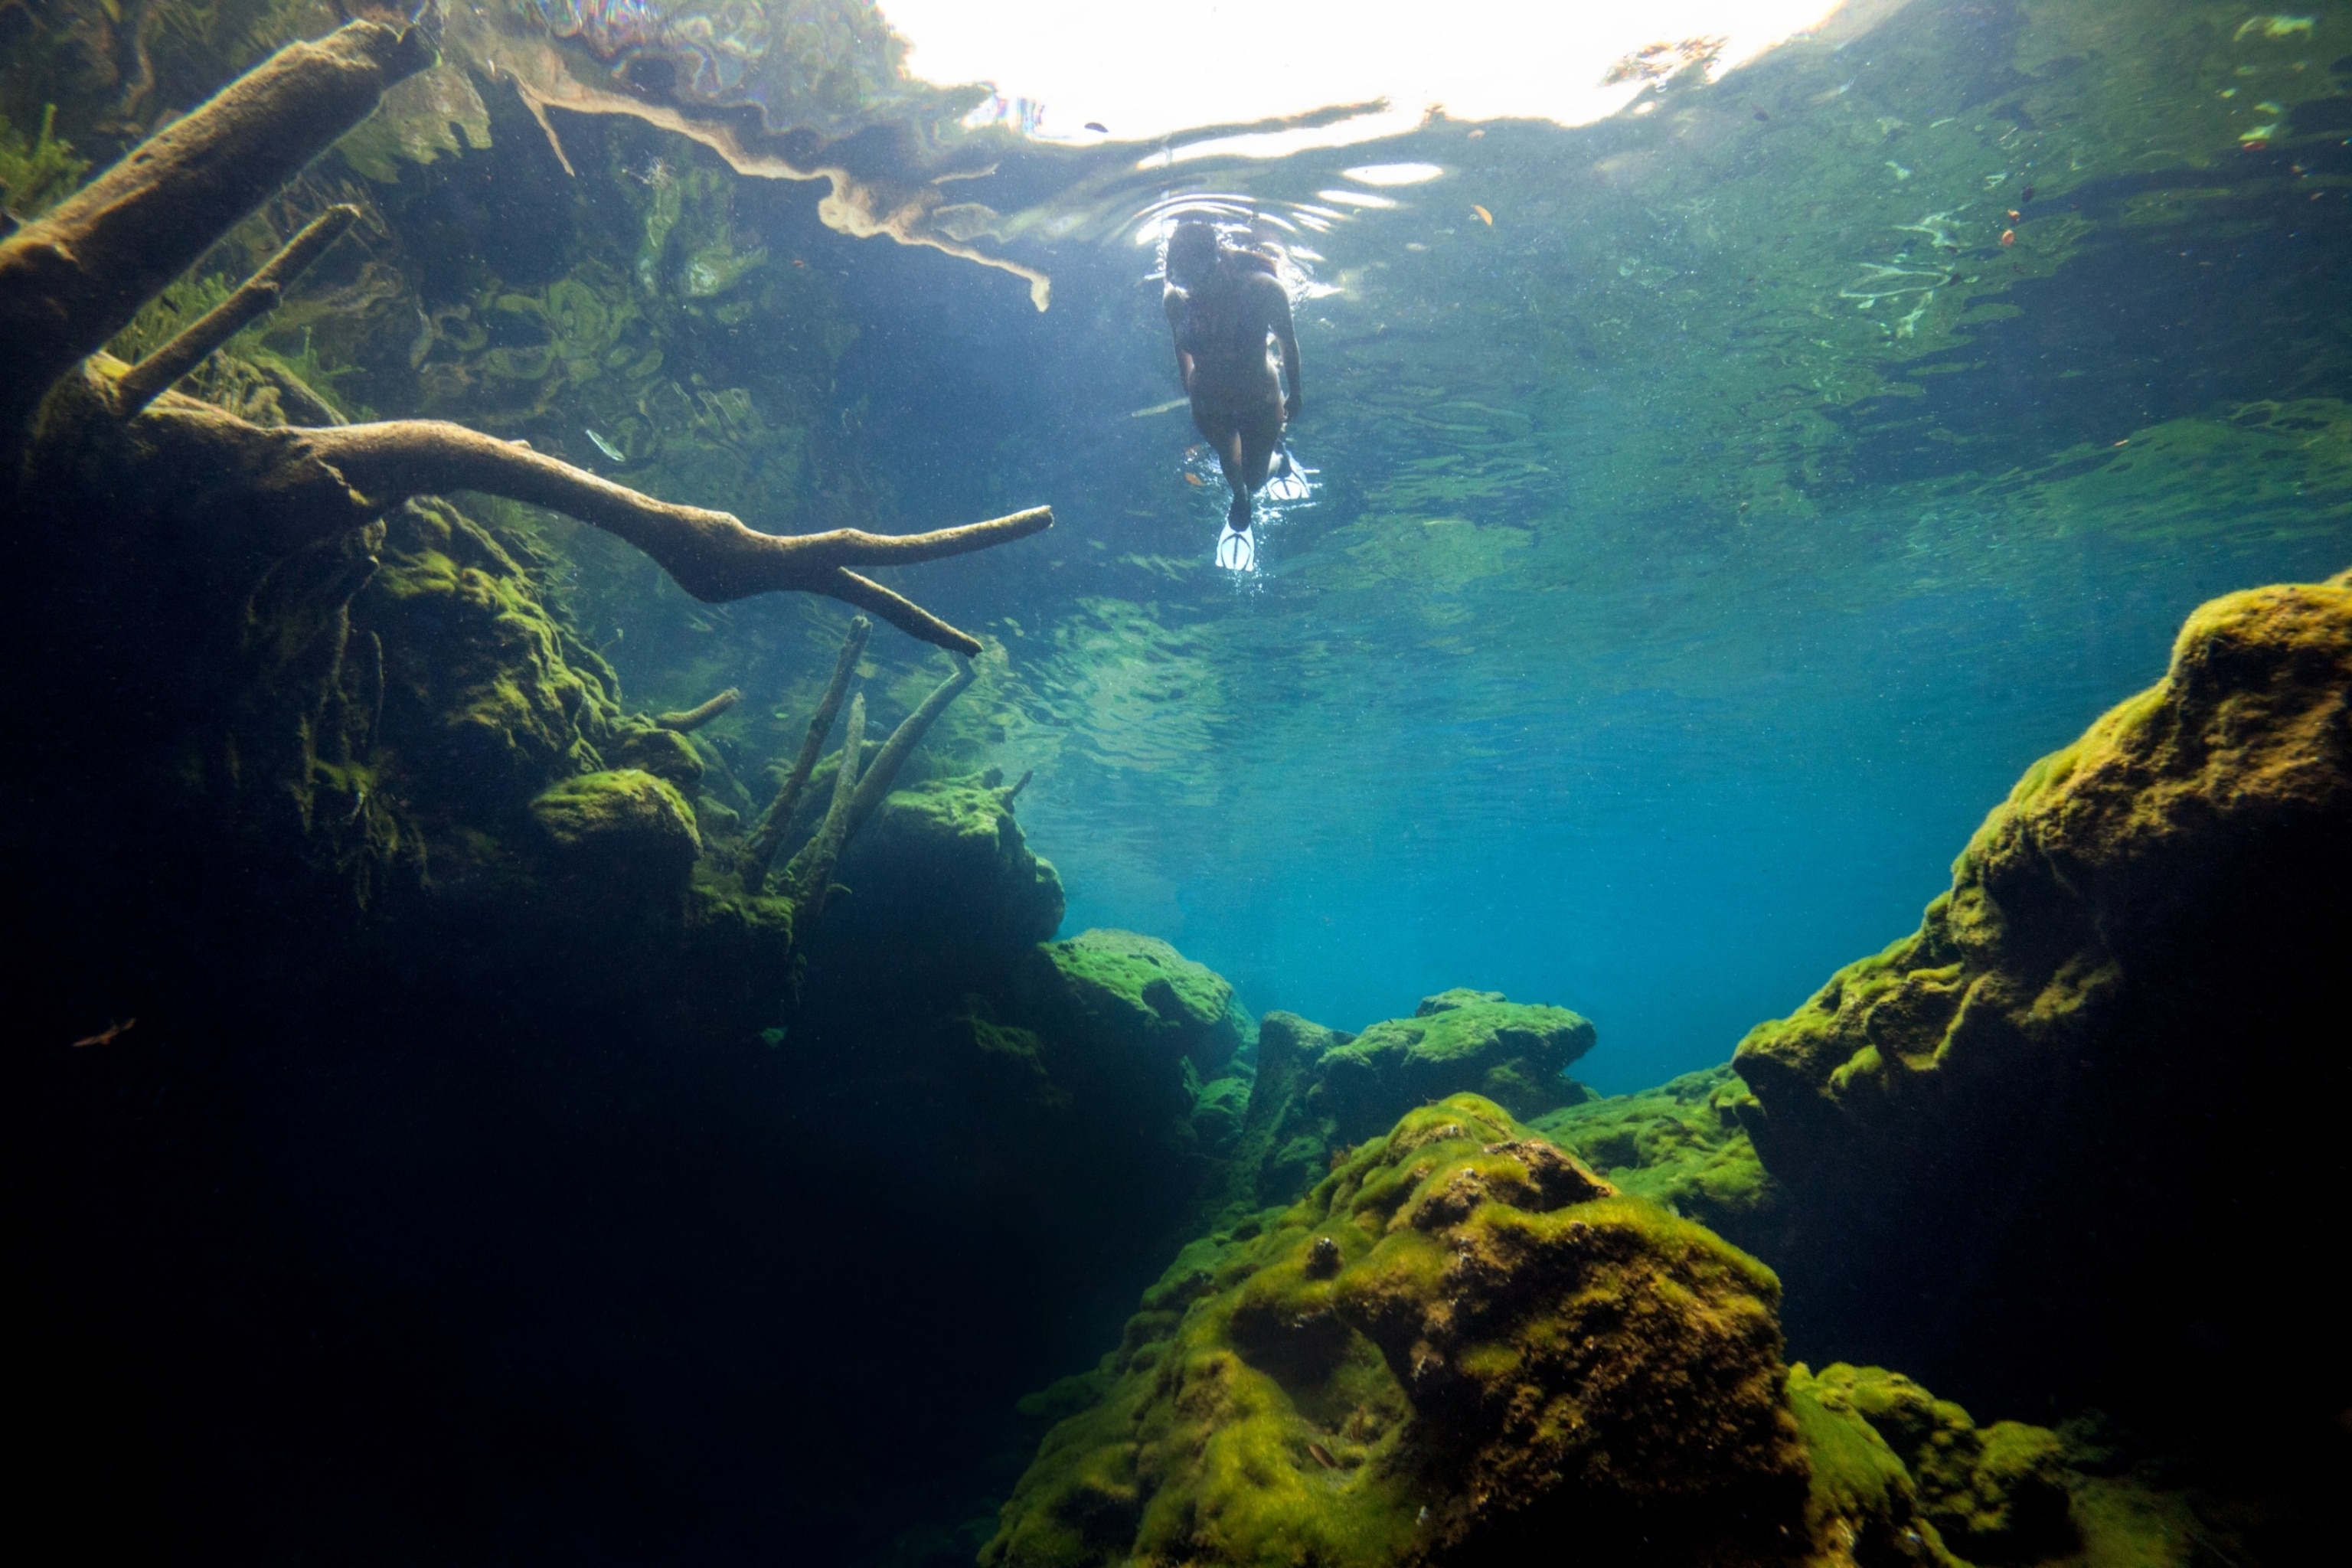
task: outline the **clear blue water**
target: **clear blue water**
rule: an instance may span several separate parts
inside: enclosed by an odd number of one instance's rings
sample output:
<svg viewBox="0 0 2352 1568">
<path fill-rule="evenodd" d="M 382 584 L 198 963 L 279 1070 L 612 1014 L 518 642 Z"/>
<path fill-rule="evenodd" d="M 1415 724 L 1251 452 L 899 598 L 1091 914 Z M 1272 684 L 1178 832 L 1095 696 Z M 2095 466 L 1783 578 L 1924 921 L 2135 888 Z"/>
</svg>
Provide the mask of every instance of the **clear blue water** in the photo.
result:
<svg viewBox="0 0 2352 1568">
<path fill-rule="evenodd" d="M 1451 984 L 1576 1006 L 1601 1028 L 1580 1074 L 1614 1091 L 1722 1060 L 1749 1024 L 1790 1010 L 1834 967 L 1908 931 L 1972 829 L 2027 763 L 2162 673 L 2172 633 L 2198 601 L 2248 583 L 2327 574 L 2352 557 L 2341 430 L 2252 441 L 2270 398 L 2341 396 L 2347 369 L 2334 316 L 2348 279 L 2341 139 L 2308 139 L 2293 156 L 2200 147 L 2238 163 L 2153 175 L 2104 137 L 2147 132 L 2204 94 L 2179 81 L 2126 111 L 2085 107 L 2098 66 L 2051 69 L 2014 120 L 1986 122 L 1985 85 L 2018 41 L 1967 8 L 1915 7 L 1846 50 L 1773 57 L 1656 117 L 1580 129 L 1443 122 L 1375 147 L 1118 172 L 1069 237 L 1014 251 L 1054 276 L 1054 307 L 1038 315 L 1016 281 L 922 251 L 828 242 L 863 332 L 843 369 L 875 462 L 909 525 L 1054 503 L 1052 535 L 969 563 L 934 593 L 1004 639 L 1021 733 L 997 748 L 1004 766 L 1039 769 L 1023 819 L 1069 884 L 1068 930 L 1112 924 L 1161 935 L 1234 980 L 1246 1002 L 1355 1029 Z M 1292 437 L 1319 488 L 1269 529 L 1265 570 L 1237 581 L 1211 563 L 1223 487 L 1187 482 L 1185 411 L 1136 415 L 1177 395 L 1139 215 L 1190 202 L 1294 216 L 1353 165 L 1411 160 L 1445 172 L 1322 230 L 1259 224 L 1339 292 L 1298 307 L 1308 405 Z M 1864 300 L 1875 266 L 1964 277 L 1906 334 Z M 1957 209 L 1933 244 L 1906 224 Z M 2227 184 L 2172 205 L 2191 180 Z"/>
</svg>

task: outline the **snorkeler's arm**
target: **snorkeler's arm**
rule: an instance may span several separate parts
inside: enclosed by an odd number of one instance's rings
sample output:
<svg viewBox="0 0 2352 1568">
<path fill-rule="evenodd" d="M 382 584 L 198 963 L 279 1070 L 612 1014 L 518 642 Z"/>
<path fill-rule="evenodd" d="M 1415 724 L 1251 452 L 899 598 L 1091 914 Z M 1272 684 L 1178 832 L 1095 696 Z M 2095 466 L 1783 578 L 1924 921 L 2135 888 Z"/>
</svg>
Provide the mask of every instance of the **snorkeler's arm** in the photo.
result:
<svg viewBox="0 0 2352 1568">
<path fill-rule="evenodd" d="M 1296 336 L 1294 321 L 1287 295 L 1277 280 L 1268 279 L 1272 296 L 1269 310 L 1270 326 L 1277 341 L 1287 393 L 1284 406 L 1285 419 L 1297 419 L 1303 405 L 1300 355 Z"/>
<path fill-rule="evenodd" d="M 1171 331 L 1181 384 L 1188 395 L 1192 389 L 1195 361 L 1183 345 L 1182 339 L 1189 298 L 1185 290 L 1171 283 L 1163 291 L 1163 310 Z"/>
</svg>

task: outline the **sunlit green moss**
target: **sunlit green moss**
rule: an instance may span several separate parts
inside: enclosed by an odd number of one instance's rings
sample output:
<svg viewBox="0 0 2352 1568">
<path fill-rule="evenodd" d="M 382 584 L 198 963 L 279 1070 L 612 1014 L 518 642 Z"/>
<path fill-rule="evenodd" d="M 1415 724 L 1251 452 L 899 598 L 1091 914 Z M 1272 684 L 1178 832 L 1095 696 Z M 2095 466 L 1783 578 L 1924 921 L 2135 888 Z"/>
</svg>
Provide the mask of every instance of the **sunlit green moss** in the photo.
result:
<svg viewBox="0 0 2352 1568">
<path fill-rule="evenodd" d="M 1486 1100 L 1463 1095 L 1410 1112 L 1389 1135 L 1368 1142 L 1270 1226 L 1243 1226 L 1189 1247 L 1146 1299 L 1123 1343 L 1080 1394 L 1099 1398 L 1049 1434 L 982 1562 L 1002 1565 L 1131 1563 L 1380 1564 L 1496 1548 L 1538 1528 L 1572 1526 L 1593 1550 L 1627 1529 L 1670 1535 L 1743 1560 L 1802 1524 L 1803 1466 L 1794 1425 L 1781 1409 L 1772 1276 L 1702 1229 L 1608 1190 Z"/>
<path fill-rule="evenodd" d="M 89 161 L 76 157 L 70 145 L 54 135 L 56 108 L 45 105 L 37 131 L 28 135 L 17 130 L 0 114 L 0 208 L 21 219 L 33 217 L 73 190 L 89 168 Z"/>
</svg>

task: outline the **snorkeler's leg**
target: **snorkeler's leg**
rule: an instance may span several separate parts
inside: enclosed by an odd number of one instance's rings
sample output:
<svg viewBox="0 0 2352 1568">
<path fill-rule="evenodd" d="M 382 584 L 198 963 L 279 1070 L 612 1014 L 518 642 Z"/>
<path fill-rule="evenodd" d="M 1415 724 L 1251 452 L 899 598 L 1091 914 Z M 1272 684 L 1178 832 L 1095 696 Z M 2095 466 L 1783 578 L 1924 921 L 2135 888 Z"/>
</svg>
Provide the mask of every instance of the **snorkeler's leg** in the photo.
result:
<svg viewBox="0 0 2352 1568">
<path fill-rule="evenodd" d="M 1255 487 L 1247 482 L 1245 463 L 1246 448 L 1243 433 L 1228 426 L 1216 447 L 1222 470 L 1231 494 L 1226 521 L 1229 529 L 1246 531 L 1252 521 L 1250 497 Z"/>
<path fill-rule="evenodd" d="M 1279 404 L 1270 404 L 1260 409 L 1254 409 L 1241 424 L 1236 464 L 1248 492 L 1253 494 L 1265 486 L 1269 479 L 1273 458 L 1279 445 L 1284 425 Z M 1229 483 L 1234 477 L 1229 468 Z"/>
</svg>

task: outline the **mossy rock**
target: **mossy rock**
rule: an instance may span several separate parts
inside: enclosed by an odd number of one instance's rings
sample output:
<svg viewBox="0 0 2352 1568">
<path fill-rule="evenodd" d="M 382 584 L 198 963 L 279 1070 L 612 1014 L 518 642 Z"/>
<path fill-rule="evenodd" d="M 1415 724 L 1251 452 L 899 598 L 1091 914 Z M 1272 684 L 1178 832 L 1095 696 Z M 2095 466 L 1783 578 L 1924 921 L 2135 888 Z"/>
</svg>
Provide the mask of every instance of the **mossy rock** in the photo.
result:
<svg viewBox="0 0 2352 1568">
<path fill-rule="evenodd" d="M 383 720 L 386 742 L 398 752 L 404 788 L 435 812 L 479 822 L 511 810 L 555 779 L 604 765 L 594 747 L 618 716 L 603 678 L 580 666 L 593 660 L 548 611 L 526 571 L 488 531 L 445 504 L 427 499 L 388 513 L 381 568 L 352 608 L 354 625 L 380 637 L 383 652 Z"/>
<path fill-rule="evenodd" d="M 1194 1096 L 1192 1122 L 1197 1144 L 1202 1153 L 1221 1158 L 1232 1150 L 1243 1134 L 1253 1086 L 1250 1076 L 1236 1074 L 1218 1078 L 1200 1086 Z"/>
<path fill-rule="evenodd" d="M 1637 1094 L 1591 1100 L 1535 1119 L 1538 1130 L 1578 1155 L 1622 1188 L 1711 1226 L 1749 1250 L 1768 1251 L 1779 1215 L 1777 1189 L 1767 1175 L 1741 1121 L 1741 1110 L 1752 1099 L 1728 1064 L 1682 1077 Z"/>
<path fill-rule="evenodd" d="M 1317 1090 L 1340 1138 L 1351 1141 L 1370 1136 L 1411 1105 L 1460 1092 L 1479 1093 L 1522 1118 L 1538 1115 L 1581 1100 L 1586 1092 L 1565 1077 L 1565 1068 L 1592 1047 L 1596 1033 L 1591 1022 L 1563 1007 L 1511 1004 L 1499 994 L 1455 989 L 1423 999 L 1412 1018 L 1383 1021 L 1320 1054 Z"/>
<path fill-rule="evenodd" d="M 1206 966 L 1188 959 L 1164 941 L 1123 931 L 1095 928 L 1070 939 L 1045 943 L 1028 965 L 1026 992 L 1037 1012 L 1070 1029 L 1107 1041 L 1116 1041 L 1153 1059 L 1184 1058 L 1204 1080 L 1221 1074 L 1241 1047 L 1246 1022 L 1229 984 Z"/>
<path fill-rule="evenodd" d="M 541 793 L 530 803 L 530 815 L 539 829 L 551 864 L 559 874 L 599 882 L 683 890 L 701 846 L 691 808 L 674 785 L 642 770 L 622 769 L 590 773 L 568 779 Z"/>
<path fill-rule="evenodd" d="M 981 774 L 928 781 L 890 794 L 848 841 L 835 876 L 853 895 L 831 904 L 815 937 L 825 962 L 864 973 L 880 964 L 898 988 L 925 987 L 929 970 L 944 1001 L 1001 980 L 1034 944 L 1051 938 L 1063 918 L 1064 889 L 1055 867 L 1030 848 L 1013 811 L 1013 793 L 993 771 Z"/>
<path fill-rule="evenodd" d="M 2005 1397 L 2117 1406 L 2186 1436 L 2226 1418 L 2270 1432 L 2334 1416 L 2352 1379 L 2352 1356 L 2330 1303 L 2242 1288 L 2286 1257 L 2341 1252 L 2352 1240 L 2341 1205 L 2262 1205 L 2245 1194 L 2326 1191 L 2342 1181 L 2336 1108 L 2344 1060 L 2333 993 L 2352 926 L 2352 573 L 2321 583 L 2251 589 L 2204 604 L 2186 620 L 2162 680 L 2100 717 L 2078 741 L 2033 764 L 1972 837 L 1916 932 L 1839 971 L 1800 1009 L 1752 1029 L 1732 1062 L 1755 1096 L 1738 1114 L 1784 1198 L 1794 1312 L 1810 1339 L 1879 1345 L 1940 1379 L 1969 1375 Z M 2275 1421 L 2247 1418 L 2242 1359 L 2256 1348 L 2296 1357 L 2304 1375 L 2252 1393 L 2284 1404 Z M 1889 1324 L 1876 1303 L 1937 1297 L 1937 1311 Z"/>
<path fill-rule="evenodd" d="M 1805 1529 L 1807 1460 L 1784 1399 L 1772 1275 L 1702 1228 L 1621 1194 L 1486 1100 L 1465 1094 L 1409 1113 L 1271 1224 L 1196 1242 L 1160 1281 L 1099 1375 L 1101 1401 L 1050 1432 L 982 1560 L 991 1565 L 1320 1563 L 1339 1568 L 1434 1561 L 1488 1561 L 1570 1538 L 1598 1561 L 1794 1561 Z"/>
<path fill-rule="evenodd" d="M 611 738 L 600 748 L 613 767 L 635 769 L 654 774 L 677 788 L 689 802 L 697 802 L 706 765 L 691 741 L 682 733 L 637 721 L 616 727 Z"/>
</svg>

